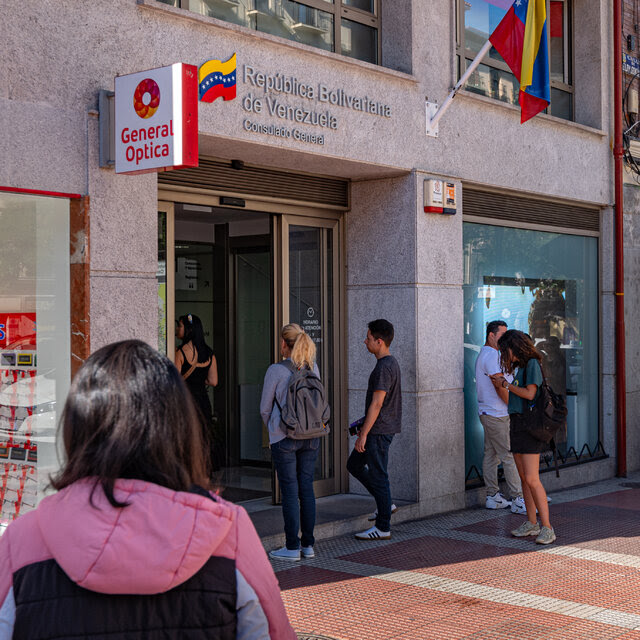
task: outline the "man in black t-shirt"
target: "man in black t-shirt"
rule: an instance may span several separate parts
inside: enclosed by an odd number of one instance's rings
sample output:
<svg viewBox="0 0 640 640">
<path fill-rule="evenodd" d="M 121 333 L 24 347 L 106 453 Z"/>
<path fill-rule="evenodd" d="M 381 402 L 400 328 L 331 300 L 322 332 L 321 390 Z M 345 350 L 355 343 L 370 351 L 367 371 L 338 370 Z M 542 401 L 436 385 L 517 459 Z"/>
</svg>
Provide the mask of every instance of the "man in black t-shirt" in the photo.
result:
<svg viewBox="0 0 640 640">
<path fill-rule="evenodd" d="M 356 534 L 355 538 L 363 540 L 387 539 L 391 538 L 390 521 L 392 506 L 389 479 L 387 471 L 389 447 L 395 434 L 400 432 L 402 415 L 401 398 L 401 382 L 400 369 L 397 361 L 388 351 L 394 336 L 394 329 L 391 323 L 381 318 L 369 323 L 365 344 L 367 348 L 377 359 L 376 365 L 369 378 L 366 401 L 364 422 L 359 430 L 355 446 L 347 462 L 347 468 L 350 474 L 360 481 L 376 500 L 377 510 L 375 517 L 375 525 L 366 531 Z"/>
</svg>

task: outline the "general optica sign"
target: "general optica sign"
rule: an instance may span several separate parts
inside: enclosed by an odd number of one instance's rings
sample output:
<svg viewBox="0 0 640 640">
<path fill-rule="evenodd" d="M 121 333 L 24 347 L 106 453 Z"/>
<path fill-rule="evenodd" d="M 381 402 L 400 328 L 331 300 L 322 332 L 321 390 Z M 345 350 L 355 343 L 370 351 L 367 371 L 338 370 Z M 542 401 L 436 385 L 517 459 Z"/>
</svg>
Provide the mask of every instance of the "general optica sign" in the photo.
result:
<svg viewBox="0 0 640 640">
<path fill-rule="evenodd" d="M 197 66 L 178 63 L 172 65 L 115 78 L 115 172 L 131 174 L 198 166 L 198 89 Z"/>
</svg>

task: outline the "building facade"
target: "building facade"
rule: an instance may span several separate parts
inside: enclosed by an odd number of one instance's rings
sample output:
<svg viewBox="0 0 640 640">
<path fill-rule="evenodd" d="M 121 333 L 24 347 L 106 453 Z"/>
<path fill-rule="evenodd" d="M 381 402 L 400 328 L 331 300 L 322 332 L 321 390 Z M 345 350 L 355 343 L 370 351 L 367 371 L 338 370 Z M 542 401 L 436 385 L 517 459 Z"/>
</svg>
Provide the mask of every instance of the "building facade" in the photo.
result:
<svg viewBox="0 0 640 640">
<path fill-rule="evenodd" d="M 257 408 L 264 371 L 277 358 L 278 330 L 285 322 L 299 322 L 313 337 L 333 409 L 332 435 L 324 440 L 316 474 L 318 495 L 363 491 L 344 471 L 350 445 L 346 425 L 362 415 L 368 376 L 374 364 L 363 344 L 368 321 L 383 316 L 395 324 L 393 350 L 403 369 L 403 426 L 391 449 L 392 497 L 414 503 L 420 515 L 458 508 L 477 499 L 474 488 L 481 485 L 482 433 L 476 410 L 473 363 L 488 321 L 503 318 L 511 327 L 529 332 L 544 352 L 555 384 L 568 395 L 569 421 L 561 446 L 561 477 L 544 476 L 550 490 L 615 474 L 612 167 L 611 10 L 604 0 L 549 1 L 552 101 L 550 111 L 521 126 L 516 82 L 500 58 L 490 53 L 440 122 L 437 136 L 426 136 L 426 103 L 440 103 L 506 11 L 502 1 L 329 0 L 118 0 L 105 4 L 43 1 L 17 10 L 5 2 L 1 32 L 6 64 L 0 74 L 0 257 L 5 275 L 0 293 L 1 365 L 0 415 L 3 522 L 36 504 L 57 461 L 52 432 L 73 371 L 88 353 L 110 342 L 136 336 L 172 355 L 174 321 L 188 312 L 200 316 L 217 358 L 221 382 L 212 396 L 222 484 L 234 500 L 275 497 L 268 444 Z M 199 167 L 131 175 L 116 173 L 111 165 L 109 97 L 116 77 L 182 62 L 199 68 L 209 60 L 229 61 L 235 53 L 236 97 L 198 104 Z M 425 212 L 425 198 L 436 195 L 452 213 Z"/>
</svg>

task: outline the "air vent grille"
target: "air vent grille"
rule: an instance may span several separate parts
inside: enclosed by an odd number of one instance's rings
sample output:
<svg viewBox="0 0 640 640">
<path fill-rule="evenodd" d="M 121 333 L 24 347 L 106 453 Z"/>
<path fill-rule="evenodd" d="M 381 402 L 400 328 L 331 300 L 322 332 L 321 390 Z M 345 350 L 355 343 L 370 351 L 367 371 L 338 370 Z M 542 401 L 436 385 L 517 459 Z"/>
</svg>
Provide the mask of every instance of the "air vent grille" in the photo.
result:
<svg viewBox="0 0 640 640">
<path fill-rule="evenodd" d="M 239 170 L 232 168 L 230 162 L 205 158 L 200 158 L 198 167 L 158 173 L 159 184 L 206 189 L 231 193 L 307 202 L 344 208 L 348 208 L 348 181 L 339 179 L 290 173 L 274 169 L 255 167 L 248 165 Z"/>
<path fill-rule="evenodd" d="M 532 224 L 553 227 L 557 227 L 595 232 L 599 232 L 600 213 L 598 209 L 505 194 L 483 191 L 463 186 L 463 215 L 501 220 L 525 224 Z"/>
</svg>

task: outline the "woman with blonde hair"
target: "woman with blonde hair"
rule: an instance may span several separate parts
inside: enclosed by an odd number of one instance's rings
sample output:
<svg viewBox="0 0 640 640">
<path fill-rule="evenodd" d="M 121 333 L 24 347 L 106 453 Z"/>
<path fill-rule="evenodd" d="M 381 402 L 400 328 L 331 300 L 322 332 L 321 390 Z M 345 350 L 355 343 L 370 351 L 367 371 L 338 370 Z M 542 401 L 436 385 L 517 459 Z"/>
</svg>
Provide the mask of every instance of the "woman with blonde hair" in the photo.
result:
<svg viewBox="0 0 640 640">
<path fill-rule="evenodd" d="M 280 352 L 284 360 L 269 367 L 265 375 L 260 406 L 261 417 L 268 428 L 272 458 L 280 484 L 286 543 L 284 547 L 270 552 L 271 557 L 298 562 L 301 557 L 314 558 L 314 531 L 316 513 L 313 480 L 316 461 L 319 452 L 320 438 L 297 440 L 289 438 L 281 423 L 280 407 L 285 407 L 289 382 L 294 370 L 306 367 L 320 377 L 316 362 L 316 347 L 308 334 L 297 324 L 288 324 L 281 329 Z"/>
</svg>

